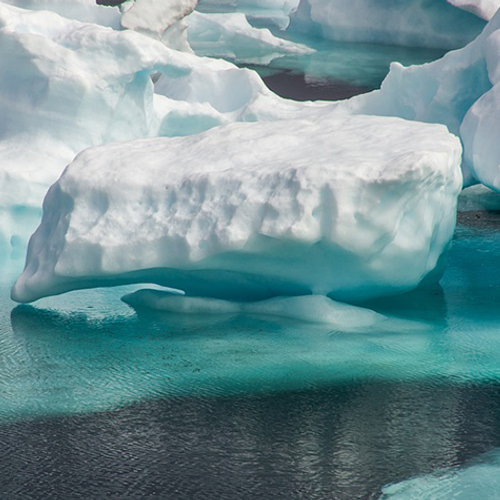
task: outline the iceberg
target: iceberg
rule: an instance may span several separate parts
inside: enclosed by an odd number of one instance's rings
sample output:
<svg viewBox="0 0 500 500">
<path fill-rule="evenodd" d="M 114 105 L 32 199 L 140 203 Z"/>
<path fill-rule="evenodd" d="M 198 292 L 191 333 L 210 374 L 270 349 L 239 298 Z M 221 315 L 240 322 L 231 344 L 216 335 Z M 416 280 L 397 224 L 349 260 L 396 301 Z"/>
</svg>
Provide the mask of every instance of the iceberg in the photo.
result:
<svg viewBox="0 0 500 500">
<path fill-rule="evenodd" d="M 500 7 L 500 0 L 447 0 L 450 4 L 456 7 L 466 10 L 487 21 L 491 20 L 496 12 Z"/>
<path fill-rule="evenodd" d="M 448 249 L 455 225 L 457 197 L 462 185 L 460 141 L 443 126 L 417 123 L 394 118 L 359 116 L 332 118 L 326 116 L 320 120 L 283 120 L 270 123 L 236 123 L 189 137 L 145 139 L 93 148 L 80 153 L 45 197 L 43 220 L 30 240 L 26 266 L 12 290 L 12 299 L 23 303 L 77 289 L 135 283 L 154 283 L 183 291 L 188 295 L 236 301 L 262 300 L 276 296 L 318 294 L 344 301 L 394 294 L 413 289 L 442 266 L 442 254 Z"/>
<path fill-rule="evenodd" d="M 95 4 L 97 0 L 1 0 L 4 4 L 35 11 L 50 11 L 58 14 L 63 17 L 84 22 L 110 27 L 114 29 L 119 29 L 120 25 L 121 14 L 119 8 Z"/>
<path fill-rule="evenodd" d="M 236 11 L 244 13 L 247 17 L 262 24 L 278 27 L 283 30 L 287 28 L 290 22 L 290 15 L 298 6 L 300 0 L 200 0 L 199 7 L 205 12 L 231 12 Z"/>
<path fill-rule="evenodd" d="M 132 31 L 116 31 L 109 28 L 68 19 L 52 12 L 26 10 L 0 3 L 0 162 L 0 254 L 18 253 L 38 224 L 44 195 L 74 156 L 85 148 L 113 142 L 148 137 L 192 134 L 218 125 L 240 120 L 252 121 L 293 115 L 308 108 L 279 98 L 267 89 L 257 74 L 224 61 L 205 58 L 172 50 L 159 41 Z M 155 76 L 156 85 L 152 83 L 151 75 Z"/>
<path fill-rule="evenodd" d="M 442 59 L 420 66 L 413 66 L 406 68 L 396 62 L 392 64 L 390 72 L 383 82 L 380 90 L 351 99 L 338 105 L 337 112 L 356 113 L 387 116 L 398 116 L 406 119 L 445 124 L 451 132 L 461 136 L 464 148 L 464 186 L 479 182 L 497 191 L 500 191 L 500 148 L 496 139 L 500 131 L 500 16 L 498 12 L 477 39 L 462 49 L 447 53 Z"/>
<path fill-rule="evenodd" d="M 188 30 L 188 38 L 190 45 L 197 55 L 215 57 L 220 57 L 238 62 L 266 64 L 278 57 L 288 54 L 305 54 L 314 52 L 314 50 L 304 45 L 299 44 L 274 36 L 269 29 L 255 28 L 251 26 L 243 13 L 205 14 L 195 12 L 186 19 Z"/>
<path fill-rule="evenodd" d="M 457 9 L 445 0 L 415 0 L 400 2 L 392 0 L 338 0 L 302 0 L 297 9 L 291 16 L 290 30 L 304 32 L 317 37 L 339 41 L 376 43 L 415 47 L 454 49 L 462 47 L 471 41 L 479 34 L 486 24 L 484 20 L 465 10 Z"/>
</svg>

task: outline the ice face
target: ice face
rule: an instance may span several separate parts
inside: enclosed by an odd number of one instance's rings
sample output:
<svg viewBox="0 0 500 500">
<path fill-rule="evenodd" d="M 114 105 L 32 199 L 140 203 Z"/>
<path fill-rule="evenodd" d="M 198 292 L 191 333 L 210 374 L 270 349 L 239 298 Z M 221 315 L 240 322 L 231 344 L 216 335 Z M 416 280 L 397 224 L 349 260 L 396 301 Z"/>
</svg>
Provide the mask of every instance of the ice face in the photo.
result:
<svg viewBox="0 0 500 500">
<path fill-rule="evenodd" d="M 395 3 L 394 0 L 340 0 L 302 0 L 297 10 L 292 16 L 292 21 L 289 29 L 307 32 L 316 36 L 339 41 L 378 43 L 408 46 L 453 49 L 464 46 L 478 35 L 485 25 L 485 21 L 470 13 L 456 8 L 443 0 L 415 0 Z"/>
<path fill-rule="evenodd" d="M 358 116 L 338 119 L 278 121 L 271 123 L 234 124 L 185 138 L 143 140 L 106 146 L 81 152 L 45 198 L 43 222 L 30 241 L 26 267 L 11 293 L 15 300 L 25 302 L 75 289 L 138 282 L 151 282 L 185 291 L 190 295 L 236 300 L 258 300 L 280 295 L 327 294 L 336 299 L 349 300 L 396 293 L 416 287 L 437 266 L 452 237 L 455 223 L 456 198 L 461 188 L 461 143 L 443 127 L 387 118 Z"/>
<path fill-rule="evenodd" d="M 122 26 L 126 28 L 148 33 L 160 38 L 166 30 L 191 13 L 196 7 L 198 0 L 177 0 L 173 1 L 155 0 L 136 0 L 123 14 L 121 22 Z"/>
<path fill-rule="evenodd" d="M 43 198 L 48 188 L 77 153 L 86 148 L 111 142 L 161 135 L 187 135 L 237 120 L 275 119 L 300 109 L 297 104 L 280 99 L 269 91 L 255 73 L 238 68 L 227 62 L 202 58 L 172 50 L 156 40 L 132 31 L 116 31 L 100 26 L 67 19 L 48 11 L 29 11 L 0 3 L 0 141 L 0 254 L 19 252 L 38 223 Z M 151 78 L 153 73 L 156 80 L 156 94 Z"/>
<path fill-rule="evenodd" d="M 18 7 L 24 9 L 39 11 L 41 10 L 54 12 L 66 18 L 110 27 L 117 30 L 120 26 L 120 20 L 121 16 L 119 8 L 97 5 L 95 0 L 73 0 L 69 1 L 65 0 L 3 0 L 2 3 Z"/>
<path fill-rule="evenodd" d="M 394 63 L 380 90 L 363 96 L 359 96 L 337 106 L 340 112 L 395 116 L 413 120 L 445 124 L 452 133 L 460 134 L 464 147 L 464 181 L 466 186 L 478 181 L 496 190 L 500 190 L 500 148 L 496 139 L 499 132 L 500 114 L 499 85 L 500 73 L 499 69 L 500 55 L 500 14 L 497 13 L 478 38 L 464 48 L 447 54 L 441 59 L 429 64 L 405 68 L 399 64 Z"/>
<path fill-rule="evenodd" d="M 471 12 L 481 18 L 488 21 L 493 17 L 496 12 L 500 7 L 500 0 L 447 0 L 450 4 L 454 6 L 465 10 Z"/>
<path fill-rule="evenodd" d="M 187 18 L 189 44 L 198 55 L 214 57 L 222 57 L 240 62 L 266 64 L 277 57 L 287 54 L 305 54 L 315 52 L 308 47 L 276 37 L 267 29 L 258 29 L 251 26 L 243 13 L 205 14 L 195 12 Z"/>
</svg>

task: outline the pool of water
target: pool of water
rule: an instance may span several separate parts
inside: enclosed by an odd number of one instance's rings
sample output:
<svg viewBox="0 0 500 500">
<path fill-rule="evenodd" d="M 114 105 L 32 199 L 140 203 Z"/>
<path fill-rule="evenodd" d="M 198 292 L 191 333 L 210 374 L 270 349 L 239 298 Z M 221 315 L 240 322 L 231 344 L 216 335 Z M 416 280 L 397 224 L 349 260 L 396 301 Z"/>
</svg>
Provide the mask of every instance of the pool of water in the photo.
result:
<svg viewBox="0 0 500 500">
<path fill-rule="evenodd" d="M 253 27 L 270 29 L 274 35 L 310 47 L 315 52 L 304 54 L 292 54 L 276 57 L 270 61 L 268 55 L 263 56 L 261 65 L 257 61 L 251 64 L 236 60 L 230 60 L 242 67 L 253 69 L 259 73 L 269 88 L 283 97 L 299 100 L 336 100 L 343 99 L 379 88 L 382 81 L 388 73 L 391 62 L 397 61 L 406 66 L 426 63 L 440 58 L 445 54 L 445 50 L 360 43 L 337 42 L 315 38 L 304 34 L 285 31 L 268 22 L 258 10 L 248 8 L 243 10 Z M 229 3 L 215 4 L 200 2 L 197 9 L 204 13 L 223 12 L 235 12 L 236 8 Z M 218 55 L 204 52 L 201 55 Z"/>
<path fill-rule="evenodd" d="M 400 485 L 406 498 L 416 498 L 410 479 L 426 485 L 430 474 L 455 474 L 463 483 L 470 462 L 500 447 L 500 204 L 499 195 L 475 188 L 462 194 L 458 228 L 441 285 L 389 300 L 367 303 L 390 318 L 381 326 L 363 331 L 339 331 L 330 327 L 261 316 L 221 316 L 203 317 L 133 311 L 118 299 L 131 288 L 84 291 L 43 300 L 32 306 L 16 306 L 8 298 L 8 290 L 21 262 L 16 262 L 3 272 L 0 332 L 0 490 L 3 498 L 71 498 L 83 493 L 89 498 L 207 498 L 366 499 L 395 494 L 388 485 Z"/>
</svg>

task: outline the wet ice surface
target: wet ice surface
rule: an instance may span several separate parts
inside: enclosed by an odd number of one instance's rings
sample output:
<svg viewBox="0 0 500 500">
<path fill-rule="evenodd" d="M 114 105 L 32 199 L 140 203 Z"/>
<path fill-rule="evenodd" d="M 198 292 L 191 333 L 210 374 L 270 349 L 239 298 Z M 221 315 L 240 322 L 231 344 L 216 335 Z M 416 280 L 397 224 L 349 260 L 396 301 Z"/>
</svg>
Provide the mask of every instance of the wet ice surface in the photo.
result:
<svg viewBox="0 0 500 500">
<path fill-rule="evenodd" d="M 121 498 L 161 495 L 166 498 L 249 498 L 370 499 L 384 494 L 398 498 L 415 498 L 415 488 L 427 487 L 427 498 L 450 499 L 451 492 L 464 498 L 479 474 L 497 467 L 476 468 L 473 461 L 500 446 L 500 271 L 499 196 L 475 187 L 462 196 L 458 230 L 441 287 L 369 304 L 390 318 L 384 325 L 357 331 L 343 331 L 325 326 L 255 315 L 185 316 L 166 313 L 135 312 L 118 300 L 128 289 L 77 292 L 19 307 L 7 300 L 8 277 L 4 286 L 0 332 L 0 468 L 0 492 L 7 498 L 68 498 L 82 493 L 95 498 L 106 495 Z M 431 473 L 445 478 L 452 487 L 442 491 Z"/>
</svg>

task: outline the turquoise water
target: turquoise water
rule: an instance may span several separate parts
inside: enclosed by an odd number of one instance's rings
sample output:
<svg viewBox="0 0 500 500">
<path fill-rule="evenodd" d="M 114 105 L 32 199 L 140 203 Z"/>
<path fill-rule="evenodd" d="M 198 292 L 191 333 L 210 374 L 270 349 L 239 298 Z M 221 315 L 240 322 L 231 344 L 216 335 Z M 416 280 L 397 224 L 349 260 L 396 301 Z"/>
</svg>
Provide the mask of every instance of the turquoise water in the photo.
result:
<svg viewBox="0 0 500 500">
<path fill-rule="evenodd" d="M 440 58 L 445 54 L 445 50 L 360 43 L 334 42 L 298 33 L 281 30 L 260 16 L 259 10 L 243 9 L 249 21 L 254 27 L 271 29 L 274 35 L 312 48 L 315 52 L 307 54 L 294 54 L 277 57 L 269 61 L 268 56 L 262 57 L 262 64 L 249 64 L 235 60 L 230 61 L 242 66 L 248 67 L 257 71 L 271 89 L 280 95 L 298 100 L 319 99 L 334 100 L 346 98 L 379 88 L 389 69 L 390 63 L 396 61 L 406 66 L 426 63 Z M 235 8 L 228 4 L 214 6 L 201 1 L 197 9 L 203 12 L 235 12 Z M 202 52 L 202 55 L 219 55 Z"/>
<path fill-rule="evenodd" d="M 132 310 L 119 299 L 132 288 L 92 290 L 45 299 L 32 306 L 16 306 L 8 298 L 8 288 L 20 265 L 19 260 L 3 272 L 0 334 L 0 464 L 7 473 L 0 481 L 0 491 L 14 494 L 13 498 L 45 498 L 50 490 L 59 492 L 52 498 L 67 498 L 83 491 L 99 499 L 111 482 L 117 496 L 123 498 L 160 494 L 167 498 L 335 498 L 344 499 L 392 498 L 473 499 L 479 483 L 488 494 L 500 495 L 496 482 L 500 436 L 500 196 L 484 189 L 473 188 L 462 195 L 457 229 L 446 272 L 440 286 L 366 304 L 387 315 L 388 321 L 368 330 L 339 331 L 330 327 L 261 316 L 188 316 Z"/>
</svg>

